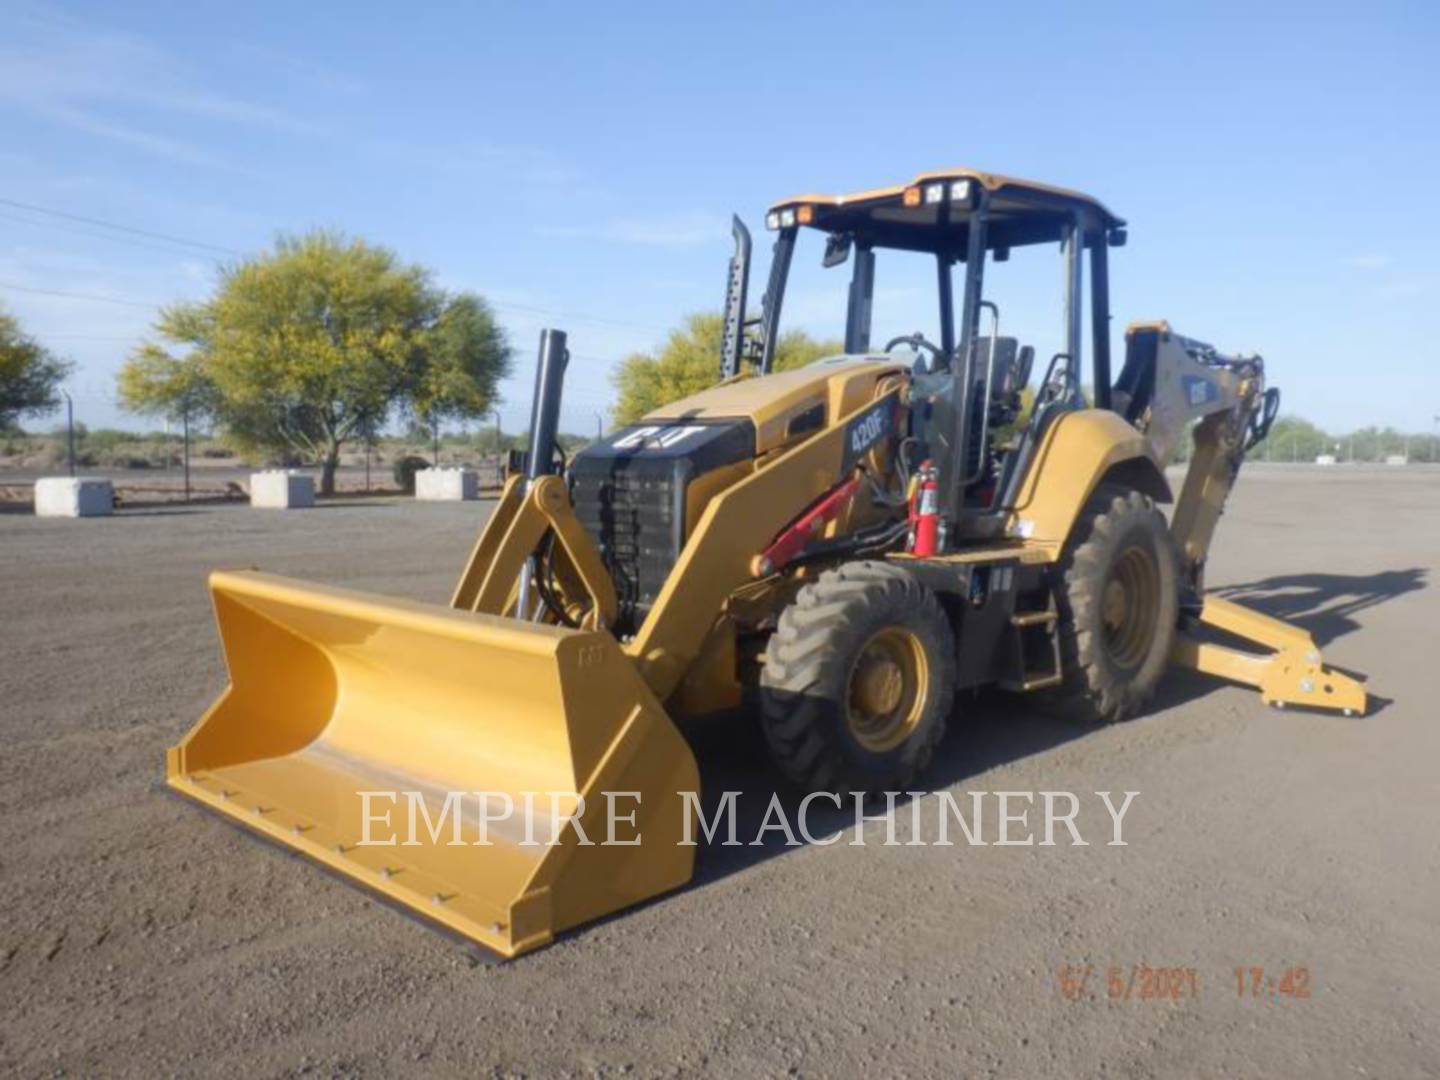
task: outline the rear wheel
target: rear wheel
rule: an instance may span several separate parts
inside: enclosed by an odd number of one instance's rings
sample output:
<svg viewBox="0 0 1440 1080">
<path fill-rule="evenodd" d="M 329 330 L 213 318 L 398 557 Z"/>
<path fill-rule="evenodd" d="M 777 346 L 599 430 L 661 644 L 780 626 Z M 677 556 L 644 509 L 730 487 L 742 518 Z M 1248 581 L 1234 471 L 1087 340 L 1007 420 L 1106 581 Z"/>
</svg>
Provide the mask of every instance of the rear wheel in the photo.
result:
<svg viewBox="0 0 1440 1080">
<path fill-rule="evenodd" d="M 1053 699 L 1068 712 L 1085 719 L 1110 722 L 1135 714 L 1153 694 L 1168 665 L 1178 617 L 1178 563 L 1164 518 L 1147 497 L 1134 490 L 1103 485 L 1085 508 L 1062 558 L 1063 581 L 1057 592 L 1061 660 L 1064 680 Z"/>
<path fill-rule="evenodd" d="M 790 780 L 809 791 L 849 792 L 900 790 L 928 765 L 945 728 L 954 693 L 955 645 L 950 623 L 933 592 L 902 569 L 883 562 L 854 562 L 829 571 L 801 589 L 793 603 L 785 609 L 769 642 L 761 678 L 763 731 L 774 761 Z"/>
</svg>

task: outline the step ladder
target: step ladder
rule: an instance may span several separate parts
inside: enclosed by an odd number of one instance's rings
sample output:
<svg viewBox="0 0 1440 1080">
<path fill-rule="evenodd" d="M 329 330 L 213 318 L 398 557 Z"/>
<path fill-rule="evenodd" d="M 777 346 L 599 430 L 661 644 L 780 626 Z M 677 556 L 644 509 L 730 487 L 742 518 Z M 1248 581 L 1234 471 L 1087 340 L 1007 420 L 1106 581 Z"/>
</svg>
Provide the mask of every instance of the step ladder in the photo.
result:
<svg viewBox="0 0 1440 1080">
<path fill-rule="evenodd" d="M 1058 615 L 1052 590 L 1044 593 L 1046 605 L 1044 609 L 1018 610 L 1010 615 L 1007 635 L 1010 649 L 1009 676 L 998 683 L 1002 688 L 1016 692 L 1030 692 L 1061 684 L 1063 677 L 1058 632 Z"/>
</svg>

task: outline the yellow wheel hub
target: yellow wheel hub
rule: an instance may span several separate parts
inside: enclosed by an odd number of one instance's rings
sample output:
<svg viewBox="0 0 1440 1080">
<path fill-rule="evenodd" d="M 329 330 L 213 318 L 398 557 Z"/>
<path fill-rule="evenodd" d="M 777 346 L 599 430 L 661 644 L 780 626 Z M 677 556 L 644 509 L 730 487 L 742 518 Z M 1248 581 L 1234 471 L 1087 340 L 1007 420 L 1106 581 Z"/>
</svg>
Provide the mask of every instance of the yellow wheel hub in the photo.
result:
<svg viewBox="0 0 1440 1080">
<path fill-rule="evenodd" d="M 1159 603 L 1159 570 L 1152 555 L 1142 548 L 1132 547 L 1125 551 L 1115 563 L 1101 595 L 1100 611 L 1105 647 L 1115 662 L 1123 667 L 1134 667 L 1143 660 L 1150 647 L 1155 630 L 1155 621 Z"/>
<path fill-rule="evenodd" d="M 864 748 L 873 752 L 884 752 L 901 744 L 917 727 L 925 710 L 928 666 L 923 643 L 912 631 L 898 627 L 887 627 L 871 635 L 857 656 L 850 673 L 847 700 L 847 719 L 850 733 Z"/>
</svg>

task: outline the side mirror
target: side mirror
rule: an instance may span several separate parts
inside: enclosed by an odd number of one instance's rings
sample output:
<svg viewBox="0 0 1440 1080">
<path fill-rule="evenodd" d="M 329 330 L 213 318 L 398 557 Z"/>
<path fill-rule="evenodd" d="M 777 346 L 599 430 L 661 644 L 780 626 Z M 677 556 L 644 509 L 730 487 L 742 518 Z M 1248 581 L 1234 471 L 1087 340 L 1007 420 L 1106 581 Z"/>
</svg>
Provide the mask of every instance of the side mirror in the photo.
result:
<svg viewBox="0 0 1440 1080">
<path fill-rule="evenodd" d="M 1128 236 L 1126 229 L 1122 228 L 1113 228 L 1108 231 L 1107 238 L 1108 246 L 1117 248 L 1125 246 Z"/>
<path fill-rule="evenodd" d="M 853 237 L 849 234 L 828 234 L 822 264 L 823 268 L 830 268 L 841 265 L 846 262 L 849 257 L 853 243 Z"/>
</svg>

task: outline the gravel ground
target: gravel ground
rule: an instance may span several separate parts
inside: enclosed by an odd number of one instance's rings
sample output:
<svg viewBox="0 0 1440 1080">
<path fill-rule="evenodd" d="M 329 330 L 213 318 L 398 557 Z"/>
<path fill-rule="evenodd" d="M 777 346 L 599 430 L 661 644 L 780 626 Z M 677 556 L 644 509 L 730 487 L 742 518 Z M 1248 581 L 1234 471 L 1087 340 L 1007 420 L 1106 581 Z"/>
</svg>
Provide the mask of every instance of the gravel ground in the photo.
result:
<svg viewBox="0 0 1440 1080">
<path fill-rule="evenodd" d="M 249 566 L 406 597 L 443 601 L 487 507 L 373 500 L 284 515 L 227 506 L 130 511 L 108 520 L 52 521 L 0 514 L 0 1069 L 20 1074 L 392 1074 L 412 1068 L 457 1075 L 833 1075 L 1440 1076 L 1440 759 L 1432 577 L 1440 556 L 1440 471 L 1250 467 L 1219 533 L 1210 580 L 1315 632 L 1331 662 L 1368 674 L 1377 707 L 1364 720 L 1267 710 L 1251 691 L 1175 674 L 1151 714 L 1111 729 L 1076 729 L 996 694 L 962 702 L 929 786 L 955 792 L 1073 790 L 1085 798 L 1077 824 L 1092 846 L 1004 847 L 882 846 L 884 824 L 867 825 L 864 846 L 709 848 L 691 888 L 576 933 L 515 963 L 497 964 L 161 790 L 163 755 L 225 684 L 204 582 L 211 566 Z M 695 733 L 709 788 L 745 786 L 762 803 L 774 786 L 747 724 L 732 722 Z M 1109 968 L 1126 983 L 1135 964 L 1194 968 L 1197 992 L 1177 1000 L 1110 1000 Z M 1238 995 L 1235 966 L 1308 967 L 1310 998 Z M 1126 847 L 1106 846 L 1110 821 L 1091 792 L 1139 790 L 1125 822 Z M 926 797 L 918 830 L 901 814 L 899 839 L 935 839 L 935 798 Z M 1074 1001 L 1059 979 L 1092 969 Z"/>
</svg>

